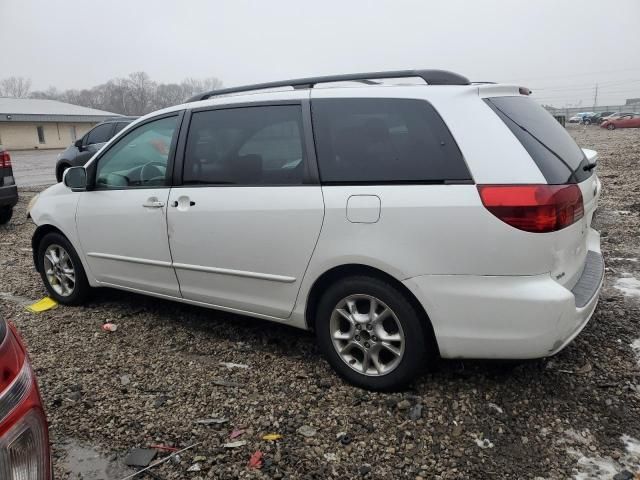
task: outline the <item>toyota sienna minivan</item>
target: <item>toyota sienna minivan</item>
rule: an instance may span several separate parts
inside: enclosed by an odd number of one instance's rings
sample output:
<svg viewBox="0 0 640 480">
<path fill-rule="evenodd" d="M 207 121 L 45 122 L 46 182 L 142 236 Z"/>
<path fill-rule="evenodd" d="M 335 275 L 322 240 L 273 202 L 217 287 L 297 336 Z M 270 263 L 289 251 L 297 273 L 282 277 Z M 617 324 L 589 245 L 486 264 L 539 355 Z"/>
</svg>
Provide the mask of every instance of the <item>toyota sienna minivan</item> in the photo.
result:
<svg viewBox="0 0 640 480">
<path fill-rule="evenodd" d="M 208 92 L 179 105 L 141 117 L 99 150 L 85 167 L 69 168 L 62 183 L 48 188 L 30 205 L 30 215 L 37 226 L 33 239 L 34 264 L 50 294 L 61 304 L 82 304 L 93 287 L 111 287 L 283 323 L 314 331 L 321 350 L 335 370 L 350 382 L 369 389 L 396 389 L 408 383 L 435 357 L 517 359 L 544 357 L 560 351 L 584 328 L 596 308 L 604 270 L 598 233 L 590 227 L 602 187 L 596 173 L 596 152 L 579 148 L 562 126 L 519 86 L 470 82 L 459 74 L 438 70 L 354 74 L 285 81 Z"/>
</svg>

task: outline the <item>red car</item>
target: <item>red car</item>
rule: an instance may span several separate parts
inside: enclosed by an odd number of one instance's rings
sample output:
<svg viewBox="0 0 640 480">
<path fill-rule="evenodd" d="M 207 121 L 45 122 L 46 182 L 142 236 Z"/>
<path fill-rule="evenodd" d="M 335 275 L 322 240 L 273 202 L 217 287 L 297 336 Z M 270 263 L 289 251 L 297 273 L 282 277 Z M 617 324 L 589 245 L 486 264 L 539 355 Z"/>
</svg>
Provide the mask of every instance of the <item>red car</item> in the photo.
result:
<svg viewBox="0 0 640 480">
<path fill-rule="evenodd" d="M 25 348 L 15 328 L 3 319 L 0 319 L 0 479 L 52 480 L 48 427 L 35 377 Z"/>
<path fill-rule="evenodd" d="M 634 113 L 629 113 L 627 114 L 619 114 L 618 116 L 610 117 L 601 124 L 601 128 L 606 128 L 610 130 L 613 130 L 617 128 L 640 128 L 640 114 Z"/>
</svg>

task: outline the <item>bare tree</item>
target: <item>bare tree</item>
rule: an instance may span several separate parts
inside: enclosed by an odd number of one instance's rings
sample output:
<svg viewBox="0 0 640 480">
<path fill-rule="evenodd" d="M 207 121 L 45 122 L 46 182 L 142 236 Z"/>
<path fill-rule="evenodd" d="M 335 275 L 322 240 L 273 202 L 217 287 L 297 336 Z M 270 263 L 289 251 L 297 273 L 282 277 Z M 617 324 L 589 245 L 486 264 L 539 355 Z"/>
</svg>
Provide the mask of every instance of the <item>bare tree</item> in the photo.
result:
<svg viewBox="0 0 640 480">
<path fill-rule="evenodd" d="M 218 89 L 222 86 L 222 81 L 215 77 L 210 77 L 205 79 L 200 79 L 188 78 L 184 80 L 181 84 L 183 88 L 187 98 L 193 96 L 197 94 L 202 93 L 213 90 Z"/>
<path fill-rule="evenodd" d="M 29 97 L 39 99 L 49 99 L 56 100 L 60 98 L 61 94 L 56 87 L 51 86 L 45 91 L 35 91 L 30 93 Z"/>
<path fill-rule="evenodd" d="M 127 115 L 142 115 L 158 109 L 181 103 L 193 95 L 222 87 L 222 82 L 214 77 L 203 79 L 188 78 L 177 84 L 173 83 L 165 84 L 153 82 L 146 72 L 134 72 L 126 78 L 118 78 L 112 79 L 103 84 L 87 89 L 78 90 L 72 89 L 61 92 L 52 87 L 45 91 L 38 91 L 31 93 L 30 98 L 53 99 L 74 104 Z"/>
<path fill-rule="evenodd" d="M 187 97 L 185 90 L 182 85 L 174 84 L 159 84 L 156 89 L 154 101 L 154 108 L 158 109 L 182 103 Z"/>
<path fill-rule="evenodd" d="M 151 101 L 154 96 L 155 90 L 157 86 L 155 82 L 152 81 L 147 73 L 143 72 L 135 72 L 129 75 L 129 92 L 128 99 L 130 107 L 126 110 L 135 115 L 141 115 L 150 111 Z"/>
<path fill-rule="evenodd" d="M 0 80 L 0 96 L 19 98 L 26 98 L 29 94 L 31 86 L 31 80 L 27 78 L 13 76 Z"/>
</svg>

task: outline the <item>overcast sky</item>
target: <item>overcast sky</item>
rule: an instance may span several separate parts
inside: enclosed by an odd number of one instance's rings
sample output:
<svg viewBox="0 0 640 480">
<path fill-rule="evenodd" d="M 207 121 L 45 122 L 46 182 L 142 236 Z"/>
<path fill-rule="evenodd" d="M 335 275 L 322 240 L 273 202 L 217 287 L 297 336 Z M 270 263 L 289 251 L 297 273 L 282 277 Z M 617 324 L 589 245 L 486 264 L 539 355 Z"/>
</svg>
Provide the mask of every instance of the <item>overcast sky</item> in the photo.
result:
<svg viewBox="0 0 640 480">
<path fill-rule="evenodd" d="M 460 72 L 473 80 L 510 81 L 529 86 L 543 103 L 593 105 L 595 83 L 599 83 L 598 105 L 617 104 L 630 97 L 640 97 L 640 0 L 605 0 L 447 1 L 264 0 L 260 1 L 230 0 L 207 1 L 169 0 L 0 0 L 0 78 L 11 75 L 30 77 L 34 89 L 90 87 L 135 71 L 145 70 L 154 80 L 165 82 L 179 81 L 186 77 L 218 77 L 228 86 L 303 76 L 409 68 L 442 68 Z"/>
</svg>

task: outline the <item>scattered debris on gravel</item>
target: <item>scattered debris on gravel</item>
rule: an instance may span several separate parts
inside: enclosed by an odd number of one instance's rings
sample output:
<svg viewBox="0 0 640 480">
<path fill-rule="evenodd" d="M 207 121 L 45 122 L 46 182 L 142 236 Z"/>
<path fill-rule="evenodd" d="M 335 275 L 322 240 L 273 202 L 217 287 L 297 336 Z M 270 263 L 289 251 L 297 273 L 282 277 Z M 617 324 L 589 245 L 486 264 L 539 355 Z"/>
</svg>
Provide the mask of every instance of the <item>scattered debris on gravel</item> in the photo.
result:
<svg viewBox="0 0 640 480">
<path fill-rule="evenodd" d="M 544 479 L 630 479 L 640 471 L 640 244 L 640 129 L 606 131 L 596 127 L 572 126 L 568 129 L 582 147 L 598 150 L 603 193 L 595 225 L 601 231 L 606 264 L 606 282 L 596 314 L 581 336 L 554 358 L 519 363 L 442 361 L 437 371 L 425 373 L 409 390 L 393 394 L 371 393 L 352 387 L 336 377 L 315 347 L 312 335 L 289 327 L 112 290 L 97 291 L 88 305 L 76 308 L 62 306 L 35 314 L 24 308 L 47 294 L 32 264 L 30 240 L 34 227 L 25 217 L 25 207 L 36 191 L 33 187 L 20 189 L 21 199 L 10 225 L 0 227 L 0 313 L 17 324 L 28 345 L 49 417 L 54 456 L 55 478 L 120 479 L 130 473 L 123 465 L 129 451 L 159 447 L 156 460 L 173 456 L 151 470 L 162 479 L 257 478 L 294 479 L 359 478 L 462 479 L 481 478 Z M 79 450 L 96 465 L 93 473 L 76 461 Z M 178 450 L 198 443 L 192 449 L 176 454 Z M 277 431 L 278 439 L 264 439 Z"/>
</svg>

